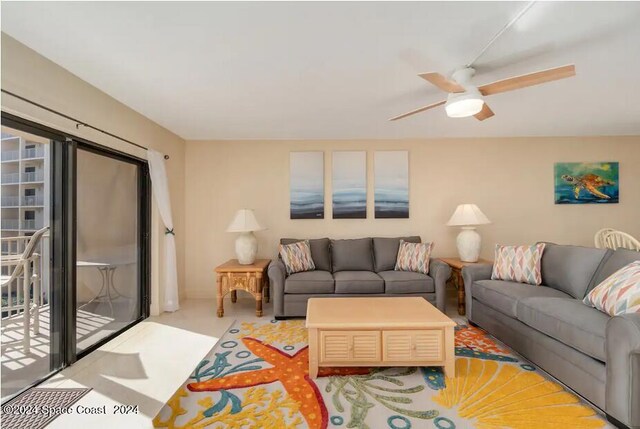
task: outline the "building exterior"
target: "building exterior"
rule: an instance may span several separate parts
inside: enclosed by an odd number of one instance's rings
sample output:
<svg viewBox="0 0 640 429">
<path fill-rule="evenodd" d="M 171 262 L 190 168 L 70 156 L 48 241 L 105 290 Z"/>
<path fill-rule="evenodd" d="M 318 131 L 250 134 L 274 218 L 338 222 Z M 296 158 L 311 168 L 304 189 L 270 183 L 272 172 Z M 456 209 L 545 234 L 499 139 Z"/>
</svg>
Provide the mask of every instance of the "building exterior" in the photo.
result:
<svg viewBox="0 0 640 429">
<path fill-rule="evenodd" d="M 0 221 L 1 251 L 3 255 L 10 254 L 20 254 L 24 249 L 25 238 L 31 235 L 37 230 L 49 225 L 50 213 L 50 177 L 49 173 L 50 165 L 50 143 L 45 139 L 34 141 L 36 137 L 15 134 L 10 130 L 3 128 L 0 143 L 0 198 L 1 212 Z M 41 262 L 48 268 L 49 242 L 48 236 L 41 241 L 38 251 L 42 256 Z M 48 292 L 48 269 L 41 269 L 43 283 L 43 292 Z M 3 274 L 8 274 L 10 267 L 3 267 Z"/>
</svg>

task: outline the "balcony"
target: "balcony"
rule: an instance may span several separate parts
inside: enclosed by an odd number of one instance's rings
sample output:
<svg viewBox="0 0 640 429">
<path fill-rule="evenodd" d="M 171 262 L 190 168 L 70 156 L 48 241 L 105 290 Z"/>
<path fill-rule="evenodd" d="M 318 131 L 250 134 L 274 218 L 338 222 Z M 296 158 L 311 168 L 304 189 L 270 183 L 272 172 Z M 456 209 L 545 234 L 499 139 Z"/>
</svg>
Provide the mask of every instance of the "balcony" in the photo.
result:
<svg viewBox="0 0 640 429">
<path fill-rule="evenodd" d="M 22 173 L 22 183 L 33 182 L 42 182 L 44 179 L 44 175 L 42 171 L 37 171 L 35 172 L 28 172 Z"/>
<path fill-rule="evenodd" d="M 42 206 L 44 205 L 44 197 L 42 196 L 23 196 L 22 199 L 22 206 L 29 206 L 33 207 Z"/>
<path fill-rule="evenodd" d="M 21 221 L 17 219 L 1 219 L 1 228 L 4 230 L 16 230 L 31 231 L 35 231 L 43 227 L 41 220 L 23 220 Z"/>
<path fill-rule="evenodd" d="M 10 150 L 12 151 L 6 150 L 8 151 L 2 151 L 1 156 L 1 161 L 14 161 L 19 159 L 20 154 L 19 150 Z"/>
<path fill-rule="evenodd" d="M 18 230 L 19 228 L 19 220 L 15 219 L 2 219 L 1 222 L 1 228 L 4 230 Z"/>
<path fill-rule="evenodd" d="M 20 182 L 20 173 L 3 173 L 0 177 L 2 185 L 3 184 L 16 184 Z"/>
<path fill-rule="evenodd" d="M 43 158 L 44 156 L 44 147 L 36 147 L 34 148 L 24 149 L 23 152 L 22 158 L 24 159 L 28 159 Z"/>
<path fill-rule="evenodd" d="M 4 207 L 16 207 L 19 205 L 20 197 L 18 196 L 2 196 L 1 199 L 1 206 Z"/>
<path fill-rule="evenodd" d="M 43 226 L 41 221 L 33 220 L 22 220 L 21 226 L 21 230 L 31 231 L 35 231 L 42 228 Z"/>
</svg>

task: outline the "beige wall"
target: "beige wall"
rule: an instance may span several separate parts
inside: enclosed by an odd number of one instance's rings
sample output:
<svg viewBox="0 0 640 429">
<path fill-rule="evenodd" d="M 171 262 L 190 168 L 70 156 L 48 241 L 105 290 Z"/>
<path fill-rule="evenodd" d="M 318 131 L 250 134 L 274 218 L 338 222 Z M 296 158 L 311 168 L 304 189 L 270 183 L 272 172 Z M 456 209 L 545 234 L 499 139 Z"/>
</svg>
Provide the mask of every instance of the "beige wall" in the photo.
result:
<svg viewBox="0 0 640 429">
<path fill-rule="evenodd" d="M 592 246 L 594 232 L 603 227 L 619 228 L 640 237 L 640 137 L 574 138 L 437 139 L 431 140 L 356 141 L 188 141 L 186 155 L 186 193 L 187 227 L 186 269 L 187 295 L 193 297 L 214 296 L 214 266 L 234 256 L 234 234 L 224 232 L 237 208 L 247 207 L 255 209 L 258 220 L 269 229 L 258 233 L 260 256 L 275 257 L 279 237 L 327 237 L 339 238 L 420 234 L 424 240 L 435 241 L 435 256 L 455 255 L 455 236 L 459 230 L 444 226 L 457 204 L 470 202 L 478 205 L 493 223 L 479 228 L 483 238 L 483 257 L 491 257 L 493 243 L 522 244 L 541 240 Z M 620 204 L 567 206 L 554 204 L 553 164 L 561 161 L 620 161 Z M 366 220 L 331 220 L 331 152 L 337 150 L 366 150 L 368 163 L 368 216 Z M 373 154 L 374 150 L 408 150 L 410 159 L 410 219 L 373 219 Z M 325 152 L 325 220 L 289 220 L 289 152 L 295 150 L 321 150 Z"/>
<path fill-rule="evenodd" d="M 116 100 L 2 32 L 2 88 L 18 94 L 27 98 L 147 147 L 153 148 L 170 156 L 167 167 L 176 235 L 179 283 L 182 296 L 185 290 L 184 261 L 185 231 L 184 189 L 185 145 L 181 138 Z M 6 95 L 2 93 L 2 109 L 87 139 L 141 157 L 145 157 L 146 152 L 104 135 L 84 128 L 76 129 L 74 123 L 56 116 Z M 158 221 L 156 212 L 154 219 L 154 255 L 159 255 L 162 244 L 163 229 Z M 154 269 L 156 287 L 159 273 L 156 262 Z"/>
</svg>

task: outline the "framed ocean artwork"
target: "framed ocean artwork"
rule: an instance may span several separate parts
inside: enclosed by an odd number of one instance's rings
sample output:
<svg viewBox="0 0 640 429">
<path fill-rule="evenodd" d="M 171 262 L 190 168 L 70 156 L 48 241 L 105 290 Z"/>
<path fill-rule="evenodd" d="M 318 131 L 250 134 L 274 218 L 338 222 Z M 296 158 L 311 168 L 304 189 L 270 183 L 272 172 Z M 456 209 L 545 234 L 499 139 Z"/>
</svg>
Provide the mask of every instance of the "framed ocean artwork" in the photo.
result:
<svg viewBox="0 0 640 429">
<path fill-rule="evenodd" d="M 310 151 L 306 152 L 290 152 L 290 219 L 324 219 L 324 152 L 318 151 Z"/>
<path fill-rule="evenodd" d="M 335 151 L 332 155 L 332 195 L 333 219 L 365 219 L 367 216 L 367 163 L 365 151 Z"/>
<path fill-rule="evenodd" d="M 376 151 L 374 154 L 374 178 L 375 218 L 409 218 L 409 156 L 408 151 Z"/>
<path fill-rule="evenodd" d="M 554 167 L 555 189 L 555 204 L 614 204 L 619 202 L 619 162 L 594 162 L 590 163 L 580 162 L 572 162 L 570 163 L 556 163 Z"/>
</svg>

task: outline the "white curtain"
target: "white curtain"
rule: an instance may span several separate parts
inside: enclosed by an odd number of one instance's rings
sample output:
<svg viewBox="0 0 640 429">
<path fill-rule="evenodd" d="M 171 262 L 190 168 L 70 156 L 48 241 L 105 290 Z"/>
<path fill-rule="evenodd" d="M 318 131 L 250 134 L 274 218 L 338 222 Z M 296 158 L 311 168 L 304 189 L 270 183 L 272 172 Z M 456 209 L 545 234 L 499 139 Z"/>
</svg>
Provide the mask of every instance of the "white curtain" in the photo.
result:
<svg viewBox="0 0 640 429">
<path fill-rule="evenodd" d="M 177 268 L 175 238 L 174 233 L 167 174 L 166 174 L 164 154 L 148 148 L 147 160 L 148 159 L 153 192 L 162 220 L 165 226 L 164 255 L 164 282 L 160 286 L 164 296 L 164 299 L 161 306 L 161 310 L 171 312 L 175 311 L 179 309 Z"/>
</svg>

